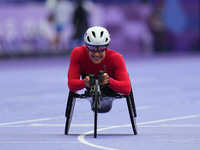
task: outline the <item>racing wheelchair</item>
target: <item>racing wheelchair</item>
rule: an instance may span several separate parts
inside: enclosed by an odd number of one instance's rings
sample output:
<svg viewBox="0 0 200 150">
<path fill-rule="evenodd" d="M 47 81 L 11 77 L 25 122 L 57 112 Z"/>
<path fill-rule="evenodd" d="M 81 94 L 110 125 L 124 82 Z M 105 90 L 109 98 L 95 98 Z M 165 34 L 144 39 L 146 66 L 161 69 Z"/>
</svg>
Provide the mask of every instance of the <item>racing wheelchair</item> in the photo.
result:
<svg viewBox="0 0 200 150">
<path fill-rule="evenodd" d="M 100 86 L 99 83 L 103 81 L 103 71 L 99 71 L 99 73 L 98 78 L 94 78 L 96 77 L 92 74 L 89 75 L 90 79 L 90 85 L 93 87 L 89 90 L 87 89 L 84 94 L 79 94 L 76 92 L 69 91 L 68 99 L 66 109 L 65 115 L 66 119 L 65 130 L 65 134 L 66 136 L 69 132 L 69 129 L 70 127 L 74 109 L 75 105 L 76 98 L 85 99 L 89 97 L 93 98 L 92 99 L 91 106 L 94 113 L 94 138 L 98 137 L 97 136 L 97 123 L 98 113 L 111 111 L 110 110 L 112 106 L 112 104 L 111 103 L 111 107 L 106 110 L 102 110 L 101 105 L 101 98 L 106 97 L 113 97 L 111 98 L 117 99 L 126 98 L 128 109 L 129 114 L 132 127 L 133 131 L 134 134 L 137 135 L 137 130 L 136 119 L 137 115 L 136 110 L 132 88 L 130 93 L 128 96 L 121 94 L 117 93 L 111 89 L 106 87 Z"/>
</svg>

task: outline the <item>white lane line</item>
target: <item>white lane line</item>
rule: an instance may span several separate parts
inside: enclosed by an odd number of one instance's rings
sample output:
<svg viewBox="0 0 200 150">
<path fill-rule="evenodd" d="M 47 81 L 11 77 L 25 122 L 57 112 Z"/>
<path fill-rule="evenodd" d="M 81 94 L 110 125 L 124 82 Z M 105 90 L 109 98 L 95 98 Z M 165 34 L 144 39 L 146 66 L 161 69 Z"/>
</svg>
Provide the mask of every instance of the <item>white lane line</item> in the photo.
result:
<svg viewBox="0 0 200 150">
<path fill-rule="evenodd" d="M 55 119 L 63 118 L 63 116 L 57 116 L 59 117 L 54 117 L 46 118 L 31 120 L 22 121 L 6 123 L 2 123 L 1 122 L 0 127 L 24 127 L 28 126 L 32 127 L 30 126 L 37 127 L 63 127 L 66 125 L 62 124 L 33 124 L 23 125 L 19 125 L 19 124 L 35 122 L 45 121 Z M 200 115 L 191 115 L 189 116 L 178 117 L 172 118 L 159 120 L 146 122 L 141 123 L 137 123 L 137 124 L 140 128 L 143 124 L 144 125 L 157 123 L 164 122 L 178 120 L 182 119 L 186 119 L 200 117 Z M 92 127 L 95 125 L 93 124 L 71 124 L 72 127 Z M 99 125 L 99 127 L 110 127 L 114 125 L 112 125 Z M 122 125 L 128 127 L 132 125 L 130 124 L 126 125 Z M 199 125 L 195 125 L 193 126 L 197 126 Z M 188 126 L 190 126 L 189 124 Z"/>
<path fill-rule="evenodd" d="M 0 126 L 10 125 L 21 124 L 26 123 L 37 122 L 50 120 L 55 119 L 63 118 L 63 116 L 58 116 L 56 117 L 43 118 L 39 119 L 28 120 L 22 121 L 11 122 L 5 123 L 0 123 Z M 155 105 L 153 106 L 143 106 L 137 108 L 139 109 L 148 109 L 153 107 L 157 107 Z"/>
<path fill-rule="evenodd" d="M 29 126 L 38 127 L 65 127 L 65 124 L 32 124 Z M 74 127 L 91 127 L 95 125 L 91 124 L 72 124 L 69 126 Z"/>
<path fill-rule="evenodd" d="M 0 126 L 0 128 L 16 128 L 20 127 L 18 128 L 23 127 L 51 127 L 53 128 L 62 127 L 62 128 L 66 126 L 63 124 L 31 124 L 29 125 L 10 125 Z M 137 127 L 145 128 L 158 127 L 189 127 L 187 128 L 193 127 L 191 128 L 196 127 L 200 127 L 200 124 L 163 124 L 159 125 L 137 125 Z M 71 127 L 92 127 L 95 125 L 91 124 L 92 125 L 87 124 L 71 124 Z M 98 127 L 104 128 L 109 127 L 113 127 L 113 125 L 99 125 Z M 129 125 L 124 125 L 123 127 L 131 127 L 131 124 L 127 124 Z M 119 126 L 121 127 L 123 126 Z"/>
<path fill-rule="evenodd" d="M 191 128 L 196 127 L 200 127 L 200 124 L 162 124 L 161 127 L 193 127 Z"/>
<path fill-rule="evenodd" d="M 157 128 L 161 128 L 165 127 L 170 128 L 178 128 L 176 127 L 181 128 L 181 127 L 188 128 L 200 128 L 200 124 L 164 124 L 160 125 L 141 125 L 137 127 L 146 128 L 155 128 L 153 127 Z"/>
<path fill-rule="evenodd" d="M 67 141 L 62 141 L 64 142 L 60 141 L 0 141 L 0 144 L 77 144 L 81 142 Z"/>
<path fill-rule="evenodd" d="M 31 120 L 21 121 L 14 122 L 4 123 L 0 123 L 0 126 L 8 125 L 21 124 L 26 123 L 37 122 L 50 120 L 55 119 L 63 118 L 63 116 L 57 116 L 59 117 L 54 117 L 44 118 Z"/>
<path fill-rule="evenodd" d="M 89 146 L 101 149 L 108 150 L 119 150 L 117 149 L 106 147 L 101 146 L 90 143 L 85 140 L 85 136 L 89 134 L 93 134 L 95 132 L 93 130 L 82 134 L 78 136 L 78 140 L 82 143 Z M 105 128 L 99 129 L 96 131 L 100 131 L 112 129 L 124 127 L 127 127 L 127 125 L 121 125 L 117 126 L 114 126 Z"/>
<path fill-rule="evenodd" d="M 65 127 L 65 124 L 31 124 L 28 126 L 39 127 Z M 92 127 L 95 125 L 93 124 L 72 124 L 69 126 L 74 127 Z M 108 126 L 108 125 L 103 125 L 99 125 L 99 127 L 108 127 Z M 114 125 L 109 125 L 109 126 L 112 126 Z"/>
<path fill-rule="evenodd" d="M 0 128 L 11 127 L 53 127 L 51 128 L 56 127 L 63 127 L 61 128 L 65 127 L 65 124 L 16 124 L 12 125 L 12 124 L 10 125 L 1 125 Z M 92 127 L 95 125 L 93 124 L 71 124 L 71 127 Z M 103 128 L 113 126 L 115 125 L 100 125 L 98 126 Z"/>
<path fill-rule="evenodd" d="M 156 105 L 151 105 L 149 106 L 141 106 L 137 107 L 137 110 L 142 110 L 155 108 L 160 106 Z"/>
<path fill-rule="evenodd" d="M 199 117 L 200 115 L 189 115 L 191 116 L 186 116 L 171 118 L 158 120 L 146 122 L 140 123 L 137 124 L 139 125 L 152 124 L 156 123 L 165 122 L 177 120 L 187 119 Z"/>
<path fill-rule="evenodd" d="M 7 128 L 11 127 L 9 128 L 26 127 L 50 127 L 52 128 L 63 127 L 61 128 L 65 127 L 65 124 L 32 124 L 28 125 L 8 125 L 0 126 L 0 128 Z M 143 128 L 159 127 L 189 127 L 187 128 L 193 127 L 191 128 L 196 127 L 200 127 L 200 124 L 169 124 L 153 125 L 140 125 L 140 123 L 138 123 L 137 126 Z M 95 125 L 93 124 L 71 124 L 71 127 L 92 127 Z M 112 127 L 115 125 L 99 125 L 98 127 L 104 128 L 108 127 Z M 131 127 L 131 124 L 127 124 L 129 125 L 124 125 L 123 127 Z M 122 126 L 122 125 L 120 126 L 121 128 Z"/>
<path fill-rule="evenodd" d="M 136 124 L 138 125 L 152 124 L 156 123 L 165 122 L 177 120 L 187 119 L 199 117 L 200 115 L 189 115 L 191 116 L 186 116 L 171 118 L 158 120 L 145 122 L 141 123 Z M 85 140 L 85 136 L 89 134 L 94 133 L 93 129 L 92 131 L 87 132 L 79 135 L 78 138 L 79 141 L 84 144 L 89 146 L 101 149 L 110 150 L 116 150 L 116 149 L 105 147 L 97 145 L 90 143 Z M 116 128 L 127 127 L 131 126 L 131 124 L 127 124 L 129 125 L 123 125 L 110 127 L 99 129 L 96 131 L 100 131 L 112 129 Z"/>
<path fill-rule="evenodd" d="M 78 140 L 82 143 L 89 146 L 96 148 L 107 150 L 119 150 L 117 149 L 106 147 L 101 146 L 93 144 L 88 142 L 84 139 L 86 135 L 88 135 L 94 133 L 93 129 L 92 131 L 87 132 L 82 134 L 78 136 Z M 122 127 L 120 126 L 114 126 L 112 127 L 105 128 L 101 129 L 96 130 L 98 131 L 105 130 L 116 128 Z"/>
</svg>

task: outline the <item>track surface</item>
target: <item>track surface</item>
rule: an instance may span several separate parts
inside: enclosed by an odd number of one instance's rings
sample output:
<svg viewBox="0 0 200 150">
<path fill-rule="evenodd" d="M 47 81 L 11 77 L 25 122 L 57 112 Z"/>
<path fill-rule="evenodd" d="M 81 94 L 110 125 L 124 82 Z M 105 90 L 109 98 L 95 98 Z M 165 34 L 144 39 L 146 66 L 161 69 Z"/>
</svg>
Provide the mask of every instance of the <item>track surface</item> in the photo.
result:
<svg viewBox="0 0 200 150">
<path fill-rule="evenodd" d="M 135 136 L 132 131 L 129 118 L 125 99 L 114 100 L 112 109 L 109 113 L 99 114 L 98 123 L 98 136 L 95 140 L 93 137 L 93 113 L 87 100 L 77 100 L 70 130 L 68 135 L 64 135 L 64 129 L 65 119 L 64 114 L 68 95 L 67 78 L 67 73 L 69 62 L 69 58 L 48 58 L 15 60 L 0 60 L 0 150 L 20 150 L 24 149 L 29 150 L 49 149 L 53 150 L 76 149 L 83 149 L 92 150 L 96 149 L 131 150 L 148 150 L 152 149 L 161 150 L 199 150 L 200 144 L 200 113 L 199 109 L 200 103 L 200 55 L 194 56 L 155 56 L 151 57 L 130 59 L 129 57 L 125 59 L 132 84 L 138 116 L 137 121 L 139 134 Z"/>
</svg>

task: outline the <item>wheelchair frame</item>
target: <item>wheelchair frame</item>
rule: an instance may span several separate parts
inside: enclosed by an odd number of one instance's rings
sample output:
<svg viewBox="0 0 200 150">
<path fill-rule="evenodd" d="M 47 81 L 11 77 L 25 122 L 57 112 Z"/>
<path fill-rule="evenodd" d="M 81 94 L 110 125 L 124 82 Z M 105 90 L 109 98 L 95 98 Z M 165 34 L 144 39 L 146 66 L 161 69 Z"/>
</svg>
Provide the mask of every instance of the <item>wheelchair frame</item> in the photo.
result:
<svg viewBox="0 0 200 150">
<path fill-rule="evenodd" d="M 90 93 L 80 94 L 79 94 L 75 92 L 69 91 L 68 99 L 66 109 L 65 115 L 66 119 L 65 130 L 65 134 L 66 136 L 69 132 L 69 130 L 71 123 L 72 118 L 75 105 L 76 98 L 80 98 L 80 99 L 84 98 L 91 97 L 93 98 L 92 105 L 92 109 L 94 113 L 94 138 L 98 137 L 97 136 L 97 122 L 98 112 L 98 108 L 100 108 L 100 99 L 101 93 L 98 79 L 95 79 L 95 83 L 94 87 Z M 126 96 L 122 94 L 117 94 L 114 96 L 110 96 L 117 99 L 122 98 L 126 98 L 130 119 L 132 126 L 133 132 L 136 136 L 137 134 L 137 130 L 136 119 L 137 115 L 136 110 L 133 93 L 132 88 L 131 89 L 130 95 Z"/>
</svg>

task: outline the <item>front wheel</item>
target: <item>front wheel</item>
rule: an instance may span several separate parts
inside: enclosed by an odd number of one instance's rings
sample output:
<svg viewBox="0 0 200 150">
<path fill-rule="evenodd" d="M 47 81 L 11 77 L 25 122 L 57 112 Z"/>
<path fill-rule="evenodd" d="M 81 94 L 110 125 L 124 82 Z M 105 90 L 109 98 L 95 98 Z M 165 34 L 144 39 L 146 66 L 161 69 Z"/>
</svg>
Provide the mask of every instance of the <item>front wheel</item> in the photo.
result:
<svg viewBox="0 0 200 150">
<path fill-rule="evenodd" d="M 99 93 L 99 89 L 98 80 L 95 81 L 94 90 L 93 100 L 94 104 L 94 138 L 98 137 L 97 136 L 97 123 L 98 111 L 98 107 Z"/>
</svg>

